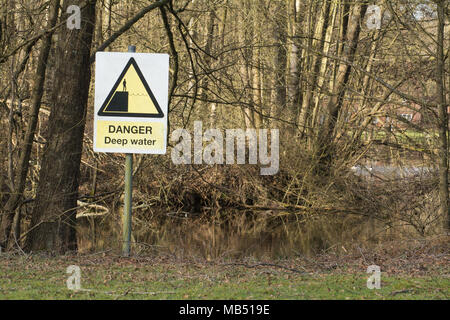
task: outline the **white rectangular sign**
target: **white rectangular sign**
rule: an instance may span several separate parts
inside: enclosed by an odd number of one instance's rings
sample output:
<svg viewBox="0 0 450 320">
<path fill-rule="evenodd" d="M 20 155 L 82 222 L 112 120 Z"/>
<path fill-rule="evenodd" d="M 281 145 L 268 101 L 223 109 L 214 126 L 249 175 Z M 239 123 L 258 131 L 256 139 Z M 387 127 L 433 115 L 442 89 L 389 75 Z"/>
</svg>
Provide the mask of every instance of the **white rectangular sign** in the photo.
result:
<svg viewBox="0 0 450 320">
<path fill-rule="evenodd" d="M 168 103 L 169 55 L 165 54 L 132 53 L 118 52 L 97 52 L 96 56 L 95 83 L 94 134 L 93 144 L 94 151 L 99 152 L 126 153 L 166 154 Z"/>
</svg>

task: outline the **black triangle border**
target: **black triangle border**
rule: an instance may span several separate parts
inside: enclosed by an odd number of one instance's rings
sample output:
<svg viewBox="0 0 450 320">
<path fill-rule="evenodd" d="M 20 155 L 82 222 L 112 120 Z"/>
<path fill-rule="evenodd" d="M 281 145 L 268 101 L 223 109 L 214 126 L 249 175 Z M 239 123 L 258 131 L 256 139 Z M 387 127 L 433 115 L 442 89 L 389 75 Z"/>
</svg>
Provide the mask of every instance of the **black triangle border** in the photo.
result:
<svg viewBox="0 0 450 320">
<path fill-rule="evenodd" d="M 111 116 L 118 117 L 116 116 L 125 117 L 135 117 L 158 118 L 163 118 L 164 114 L 161 109 L 159 105 L 141 71 L 134 58 L 131 57 L 107 97 L 99 110 L 97 114 L 100 116 Z M 138 113 L 109 112 L 105 112 L 107 105 L 117 88 L 120 84 L 121 80 L 128 70 L 132 64 L 133 65 L 138 75 L 151 99 L 154 105 L 158 112 L 158 114 Z"/>
</svg>

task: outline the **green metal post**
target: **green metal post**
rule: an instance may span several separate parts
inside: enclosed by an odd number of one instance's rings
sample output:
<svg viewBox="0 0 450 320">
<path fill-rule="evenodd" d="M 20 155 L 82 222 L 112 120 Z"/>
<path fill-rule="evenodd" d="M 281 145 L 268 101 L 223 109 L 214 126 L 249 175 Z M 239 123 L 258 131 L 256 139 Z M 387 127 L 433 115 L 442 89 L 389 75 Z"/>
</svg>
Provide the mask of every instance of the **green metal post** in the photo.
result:
<svg viewBox="0 0 450 320">
<path fill-rule="evenodd" d="M 125 185 L 124 204 L 123 227 L 123 256 L 128 257 L 130 254 L 130 247 L 132 223 L 132 179 L 133 163 L 133 159 L 132 154 L 126 154 L 125 173 Z"/>
<path fill-rule="evenodd" d="M 131 230 L 132 230 L 132 183 L 133 161 L 133 154 L 126 154 L 125 173 L 125 184 L 124 203 L 123 226 L 123 243 L 122 252 L 123 256 L 128 257 L 130 254 Z M 128 52 L 136 52 L 136 46 L 128 46 Z"/>
</svg>

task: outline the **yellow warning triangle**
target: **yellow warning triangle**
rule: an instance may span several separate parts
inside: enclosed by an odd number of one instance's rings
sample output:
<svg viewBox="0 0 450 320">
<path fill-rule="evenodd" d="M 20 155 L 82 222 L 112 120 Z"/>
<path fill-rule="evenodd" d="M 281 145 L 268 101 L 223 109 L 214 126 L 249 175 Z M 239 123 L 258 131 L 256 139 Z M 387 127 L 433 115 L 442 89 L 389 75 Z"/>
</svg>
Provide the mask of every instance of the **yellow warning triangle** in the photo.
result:
<svg viewBox="0 0 450 320">
<path fill-rule="evenodd" d="M 145 79 L 134 58 L 130 58 L 127 64 L 102 105 L 97 115 L 101 116 L 141 117 L 162 118 L 164 115 L 159 105 Z"/>
</svg>

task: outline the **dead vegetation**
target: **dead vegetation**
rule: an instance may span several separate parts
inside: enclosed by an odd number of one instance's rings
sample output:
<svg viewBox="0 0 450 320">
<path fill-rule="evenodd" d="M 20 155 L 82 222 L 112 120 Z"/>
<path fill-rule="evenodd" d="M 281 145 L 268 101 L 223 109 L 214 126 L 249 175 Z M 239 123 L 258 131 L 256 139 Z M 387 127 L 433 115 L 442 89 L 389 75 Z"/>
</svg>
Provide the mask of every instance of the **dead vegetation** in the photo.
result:
<svg viewBox="0 0 450 320">
<path fill-rule="evenodd" d="M 274 176 L 259 176 L 259 166 L 247 165 L 198 165 L 176 166 L 163 157 L 137 157 L 138 164 L 134 178 L 133 239 L 135 252 L 146 253 L 164 250 L 179 255 L 197 255 L 209 260 L 224 257 L 284 257 L 300 254 L 316 254 L 334 247 L 346 247 L 356 242 L 370 244 L 418 237 L 425 239 L 439 234 L 436 194 L 436 178 L 433 174 L 402 177 L 360 177 L 336 159 L 336 169 L 331 170 L 332 174 L 326 178 L 315 173 L 312 157 L 304 152 L 292 152 L 281 165 L 280 172 Z M 79 244 L 82 251 L 97 251 L 111 247 L 119 249 L 121 236 L 122 192 L 122 181 L 116 173 L 122 171 L 121 157 L 106 155 L 100 160 L 99 167 L 108 169 L 97 172 L 97 195 L 84 201 L 100 204 L 109 208 L 109 212 L 101 216 L 92 216 L 79 219 Z M 89 192 L 94 165 L 83 167 L 85 182 L 82 189 Z M 115 185 L 105 183 L 115 177 Z M 85 162 L 92 163 L 93 159 L 86 157 Z"/>
</svg>

